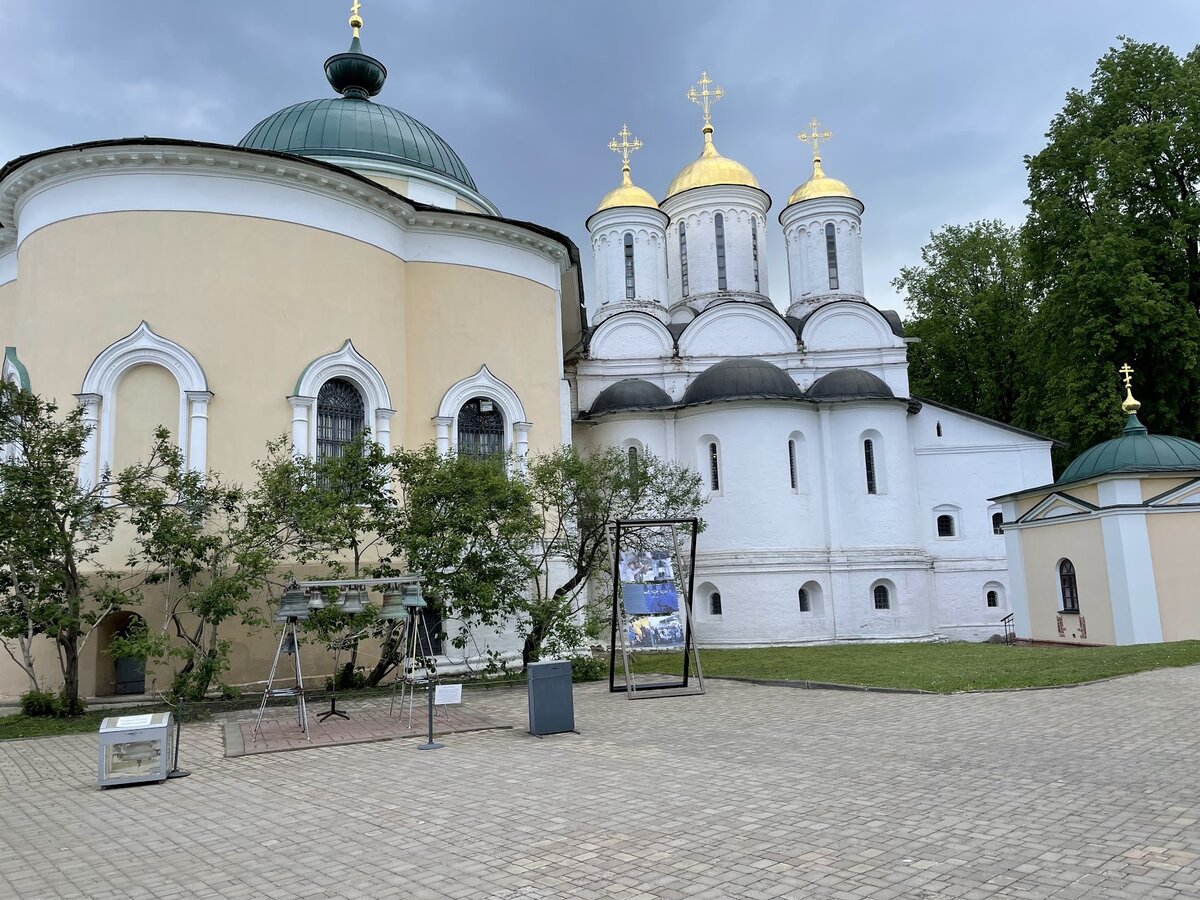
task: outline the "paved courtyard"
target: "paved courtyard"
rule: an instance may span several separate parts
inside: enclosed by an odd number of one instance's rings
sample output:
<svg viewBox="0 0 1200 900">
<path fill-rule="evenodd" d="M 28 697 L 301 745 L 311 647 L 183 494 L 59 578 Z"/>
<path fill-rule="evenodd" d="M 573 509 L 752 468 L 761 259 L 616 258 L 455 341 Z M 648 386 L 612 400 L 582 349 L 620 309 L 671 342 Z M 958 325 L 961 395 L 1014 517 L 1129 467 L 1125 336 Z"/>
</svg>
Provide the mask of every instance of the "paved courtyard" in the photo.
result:
<svg viewBox="0 0 1200 900">
<path fill-rule="evenodd" d="M 630 701 L 590 684 L 575 692 L 579 734 L 535 739 L 519 728 L 449 735 L 443 751 L 419 752 L 414 739 L 224 759 L 219 724 L 186 728 L 182 763 L 192 778 L 101 792 L 95 786 L 95 737 L 83 736 L 0 744 L 0 897 L 173 897 L 658 898 L 1057 898 L 1200 898 L 1200 668 L 1156 672 L 1077 689 L 986 695 L 922 696 L 798 690 L 710 680 L 708 696 Z M 502 690 L 466 695 L 472 708 L 494 720 L 518 724 L 525 708 L 521 692 Z"/>
</svg>

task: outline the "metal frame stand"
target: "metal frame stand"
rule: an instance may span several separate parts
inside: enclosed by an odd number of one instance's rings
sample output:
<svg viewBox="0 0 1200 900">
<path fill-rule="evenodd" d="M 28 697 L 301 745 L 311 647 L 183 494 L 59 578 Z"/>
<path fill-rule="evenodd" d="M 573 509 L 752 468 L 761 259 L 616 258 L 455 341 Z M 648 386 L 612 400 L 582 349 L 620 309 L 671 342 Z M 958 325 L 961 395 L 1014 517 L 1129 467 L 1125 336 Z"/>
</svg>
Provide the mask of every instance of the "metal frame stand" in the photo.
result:
<svg viewBox="0 0 1200 900">
<path fill-rule="evenodd" d="M 298 724 L 306 739 L 310 739 L 301 665 L 300 650 L 297 628 L 298 618 L 289 617 L 281 634 L 257 716 L 253 732 L 255 742 L 260 730 L 263 717 L 269 700 L 282 697 L 296 697 Z M 290 688 L 273 688 L 277 668 L 284 649 L 285 640 L 290 633 L 294 650 L 294 686 Z"/>
<path fill-rule="evenodd" d="M 178 710 L 175 722 L 175 737 L 173 751 L 173 757 L 172 768 L 166 775 L 167 779 L 187 777 L 192 773 L 187 770 L 183 770 L 179 768 L 179 760 L 181 728 L 185 705 L 185 702 L 181 695 L 179 701 Z"/>
<path fill-rule="evenodd" d="M 335 648 L 334 659 L 335 663 L 332 681 L 331 704 L 329 709 L 317 717 L 319 723 L 323 723 L 331 717 L 338 717 L 349 721 L 350 717 L 346 712 L 337 709 L 337 681 L 340 675 L 340 657 L 343 647 L 343 642 L 340 638 Z"/>
<path fill-rule="evenodd" d="M 425 619 L 416 609 L 412 608 L 403 624 L 405 652 L 397 669 L 396 679 L 393 683 L 391 703 L 389 707 L 389 715 L 393 715 L 396 698 L 396 690 L 399 685 L 402 716 L 406 693 L 408 700 L 408 726 L 411 727 L 416 683 L 423 682 L 430 686 L 430 707 L 432 711 L 432 685 L 436 678 L 436 671 L 429 663 L 428 657 L 418 657 L 418 651 L 421 645 L 419 639 L 423 632 L 425 639 L 424 646 L 427 650 L 433 646 Z M 426 662 L 421 668 L 425 672 L 423 677 L 417 677 L 418 662 L 422 658 Z"/>
</svg>

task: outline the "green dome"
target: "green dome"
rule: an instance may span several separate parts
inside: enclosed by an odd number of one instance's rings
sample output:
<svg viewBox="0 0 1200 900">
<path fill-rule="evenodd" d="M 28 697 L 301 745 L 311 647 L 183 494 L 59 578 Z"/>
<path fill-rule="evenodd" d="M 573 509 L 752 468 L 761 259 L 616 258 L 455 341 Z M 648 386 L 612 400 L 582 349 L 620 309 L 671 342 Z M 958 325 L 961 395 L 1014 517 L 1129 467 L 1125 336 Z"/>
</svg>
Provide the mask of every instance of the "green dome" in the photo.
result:
<svg viewBox="0 0 1200 900">
<path fill-rule="evenodd" d="M 298 103 L 277 112 L 260 122 L 238 143 L 239 147 L 276 151 L 302 156 L 372 159 L 421 168 L 448 177 L 477 193 L 476 185 L 463 162 L 445 140 L 421 122 L 394 108 L 374 103 L 368 98 L 380 93 L 388 73 L 381 62 L 362 52 L 358 35 L 353 38 L 349 51 L 330 57 L 325 64 L 326 77 L 341 96 Z"/>
<path fill-rule="evenodd" d="M 290 106 L 266 118 L 252 129 L 239 143 L 240 147 L 278 151 L 303 156 L 330 157 L 352 157 L 394 162 L 425 169 L 449 177 L 476 192 L 476 185 L 463 162 L 446 141 L 422 123 L 398 110 L 363 99 L 342 97 L 308 101 Z"/>
<path fill-rule="evenodd" d="M 1149 434 L 1136 415 L 1130 415 L 1122 436 L 1101 443 L 1087 450 L 1075 459 L 1059 478 L 1058 483 L 1074 482 L 1106 474 L 1128 473 L 1132 474 L 1200 470 L 1200 443 L 1178 437 Z"/>
</svg>

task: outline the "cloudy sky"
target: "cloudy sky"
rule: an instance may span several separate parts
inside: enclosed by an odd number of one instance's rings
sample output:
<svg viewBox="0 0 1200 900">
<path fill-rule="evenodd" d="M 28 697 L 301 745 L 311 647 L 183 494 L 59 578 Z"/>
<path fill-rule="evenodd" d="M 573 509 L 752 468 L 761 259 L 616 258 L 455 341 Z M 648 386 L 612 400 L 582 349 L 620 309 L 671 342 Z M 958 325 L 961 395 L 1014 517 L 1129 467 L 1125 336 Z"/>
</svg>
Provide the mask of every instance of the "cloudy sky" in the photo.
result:
<svg viewBox="0 0 1200 900">
<path fill-rule="evenodd" d="M 683 97 L 704 68 L 728 94 L 714 109 L 717 147 L 750 168 L 774 200 L 772 217 L 810 170 L 810 153 L 795 137 L 814 114 L 836 135 L 823 153 L 828 173 L 846 181 L 867 206 L 864 233 L 868 297 L 881 307 L 903 308 L 890 283 L 902 265 L 912 264 L 933 229 L 986 217 L 1020 222 L 1025 194 L 1024 156 L 1043 147 L 1045 129 L 1071 87 L 1086 87 L 1096 61 L 1121 35 L 1168 44 L 1181 54 L 1200 44 L 1200 4 L 1195 0 L 950 0 L 819 3 L 793 0 L 364 0 L 364 48 L 388 65 L 390 77 L 379 101 L 400 108 L 437 130 L 460 153 L 481 189 L 508 216 L 560 229 L 587 250 L 584 220 L 619 178 L 619 161 L 605 146 L 624 121 L 647 145 L 634 161 L 634 180 L 660 198 L 674 173 L 700 152 L 700 111 Z M 260 119 L 292 102 L 331 95 L 321 63 L 347 46 L 349 0 L 169 0 L 153 3 L 0 1 L 0 159 L 79 141 L 147 134 L 235 143 Z M 770 234 L 770 281 L 777 302 L 787 294 L 781 233 Z"/>
</svg>

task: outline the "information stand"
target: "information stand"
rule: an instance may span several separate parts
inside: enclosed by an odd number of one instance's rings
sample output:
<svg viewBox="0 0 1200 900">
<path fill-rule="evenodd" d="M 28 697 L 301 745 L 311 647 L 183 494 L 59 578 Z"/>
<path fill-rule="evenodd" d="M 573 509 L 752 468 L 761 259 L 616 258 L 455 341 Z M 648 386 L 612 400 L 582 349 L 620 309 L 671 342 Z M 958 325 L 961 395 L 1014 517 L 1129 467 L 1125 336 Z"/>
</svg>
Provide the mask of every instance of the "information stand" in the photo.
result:
<svg viewBox="0 0 1200 900">
<path fill-rule="evenodd" d="M 618 520 L 609 526 L 608 535 L 612 576 L 612 623 L 610 649 L 609 692 L 625 691 L 629 699 L 648 696 L 664 696 L 663 692 L 704 694 L 703 678 L 694 638 L 693 596 L 696 544 L 699 522 L 697 518 L 676 519 Z M 632 668 L 631 654 L 639 650 L 661 651 L 665 650 L 682 651 L 683 664 L 680 680 L 638 683 Z M 616 683 L 616 661 L 618 645 L 621 653 L 625 683 L 623 688 Z M 693 668 L 696 684 L 691 686 Z"/>
</svg>

